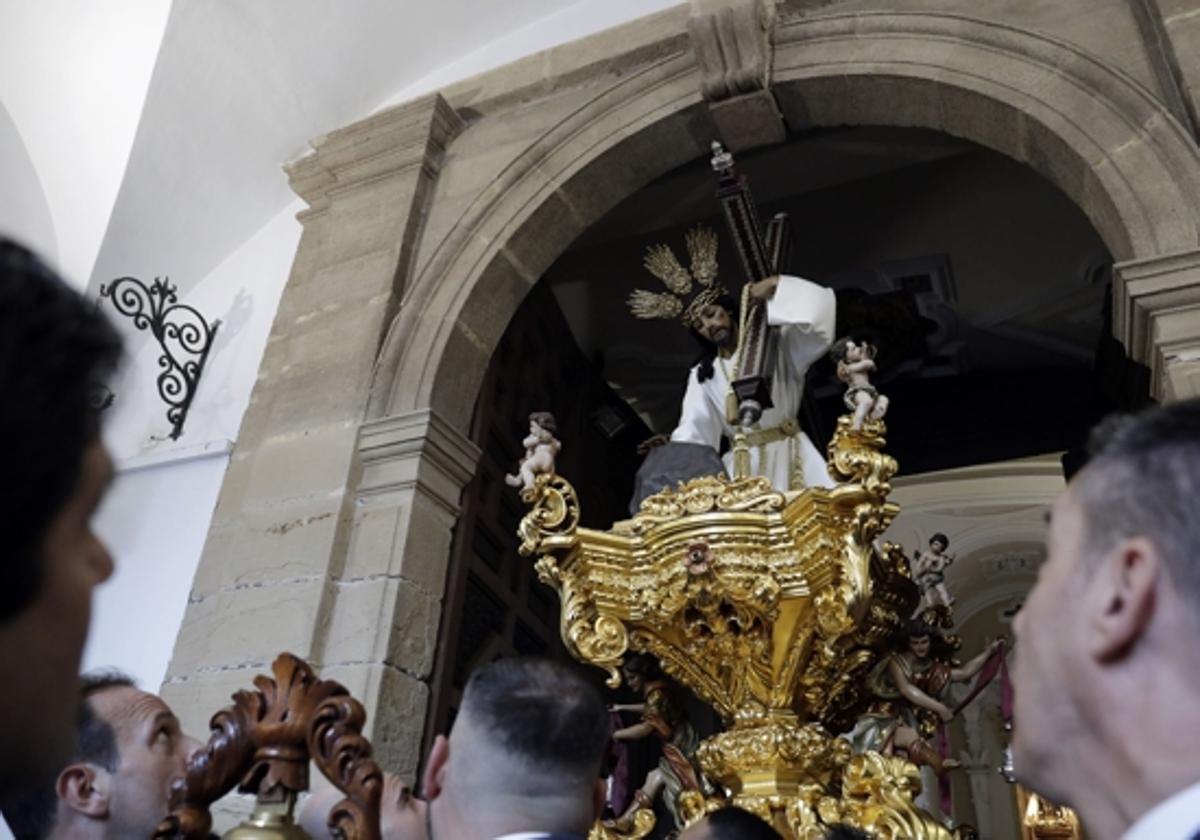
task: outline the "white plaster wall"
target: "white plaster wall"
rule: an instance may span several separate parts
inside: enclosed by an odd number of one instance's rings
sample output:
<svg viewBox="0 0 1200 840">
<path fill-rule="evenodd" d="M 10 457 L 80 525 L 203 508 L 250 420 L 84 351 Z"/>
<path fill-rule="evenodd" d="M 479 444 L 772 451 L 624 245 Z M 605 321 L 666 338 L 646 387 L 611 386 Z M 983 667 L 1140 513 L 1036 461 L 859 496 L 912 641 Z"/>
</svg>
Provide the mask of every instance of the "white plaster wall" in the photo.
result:
<svg viewBox="0 0 1200 840">
<path fill-rule="evenodd" d="M 227 449 L 220 446 L 193 459 L 125 469 L 119 473 L 96 519 L 95 528 L 116 559 L 116 572 L 107 585 L 99 589 L 93 600 L 92 627 L 84 654 L 83 668 L 117 667 L 135 677 L 141 686 L 153 691 L 161 684 L 182 618 L 196 567 L 228 459 Z"/>
<path fill-rule="evenodd" d="M 297 199 L 179 301 L 194 306 L 208 318 L 222 321 L 182 436 L 171 442 L 164 404 L 156 393 L 158 346 L 112 311 L 109 300 L 101 304 L 127 335 L 129 360 L 112 387 L 117 399 L 106 424 L 105 439 L 117 467 L 117 479 L 98 515 L 96 527 L 111 549 L 117 568 L 115 576 L 97 592 L 84 668 L 113 666 L 135 675 L 143 687 L 154 691 L 161 684 L 187 601 L 233 443 L 237 435 L 301 231 L 294 217 L 302 205 Z"/>
<path fill-rule="evenodd" d="M 41 183 L 57 235 L 57 247 L 50 249 L 38 242 L 71 283 L 82 289 L 87 283 L 121 184 L 171 5 L 170 0 L 118 0 L 94 4 L 77 0 L 0 0 L 0 99 L 20 133 Z M 0 186 L 9 174 L 0 168 Z M 5 192 L 4 202 L 12 202 L 12 195 Z"/>
<path fill-rule="evenodd" d="M 44 260 L 57 265 L 58 244 L 48 204 L 36 171 L 16 125 L 0 101 L 0 195 L 4 196 L 0 204 L 0 234 L 13 239 L 40 254 Z"/>
</svg>

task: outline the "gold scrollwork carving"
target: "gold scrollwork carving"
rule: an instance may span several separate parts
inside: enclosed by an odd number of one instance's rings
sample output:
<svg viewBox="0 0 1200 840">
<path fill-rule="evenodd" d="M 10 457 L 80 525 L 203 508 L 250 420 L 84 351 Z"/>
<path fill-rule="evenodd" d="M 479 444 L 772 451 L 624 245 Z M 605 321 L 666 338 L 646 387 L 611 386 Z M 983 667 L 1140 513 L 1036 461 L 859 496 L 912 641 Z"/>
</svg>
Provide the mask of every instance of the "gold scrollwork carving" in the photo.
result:
<svg viewBox="0 0 1200 840">
<path fill-rule="evenodd" d="M 518 531 L 521 541 L 517 551 L 523 556 L 530 556 L 558 548 L 569 547 L 575 543 L 580 511 L 578 499 L 574 489 L 566 480 L 555 474 L 544 473 L 537 476 L 533 487 L 522 493 L 522 499 L 533 507 L 519 523 Z"/>
<path fill-rule="evenodd" d="M 867 752 L 855 756 L 848 762 L 842 778 L 842 799 L 826 802 L 826 819 L 841 821 L 869 832 L 881 840 L 954 840 L 954 834 L 929 814 L 916 807 L 913 799 L 921 790 L 920 776 L 916 766 L 899 757 Z"/>
<path fill-rule="evenodd" d="M 882 451 L 886 429 L 882 422 L 867 422 L 862 431 L 851 431 L 849 417 L 841 419 L 829 452 L 829 470 L 838 485 L 785 494 L 774 490 L 765 478 L 701 477 L 647 498 L 633 518 L 604 533 L 579 527 L 579 504 L 572 486 L 557 475 L 541 475 L 524 499 L 533 507 L 519 525 L 522 554 L 535 555 L 538 578 L 561 594 L 561 635 L 572 656 L 607 670 L 611 687 L 620 684 L 620 665 L 629 650 L 654 654 L 666 672 L 714 707 L 729 729 L 703 741 L 696 755 L 706 775 L 726 787 L 736 803 L 764 816 L 791 838 L 817 840 L 834 821 L 860 826 L 881 839 L 952 840 L 949 832 L 912 803 L 919 788 L 915 768 L 902 759 L 869 753 L 852 757 L 849 741 L 828 734 L 848 730 L 865 705 L 864 678 L 900 633 L 919 596 L 901 550 L 876 541 L 899 510 L 886 499 L 898 464 Z M 692 822 L 724 800 L 696 794 L 682 802 L 685 821 Z M 601 827 L 591 834 L 597 840 L 617 836 Z"/>
<path fill-rule="evenodd" d="M 594 823 L 588 835 L 588 840 L 640 840 L 650 834 L 657 823 L 653 809 L 640 808 L 633 814 L 633 827 L 626 833 L 620 832 L 613 827 L 606 825 L 601 821 Z"/>
<path fill-rule="evenodd" d="M 645 499 L 630 525 L 632 533 L 643 533 L 653 526 L 685 517 L 714 511 L 767 513 L 781 511 L 787 502 L 784 494 L 774 490 L 766 478 L 752 477 L 730 481 L 720 476 L 694 478 L 674 489 L 668 488 Z"/>
</svg>

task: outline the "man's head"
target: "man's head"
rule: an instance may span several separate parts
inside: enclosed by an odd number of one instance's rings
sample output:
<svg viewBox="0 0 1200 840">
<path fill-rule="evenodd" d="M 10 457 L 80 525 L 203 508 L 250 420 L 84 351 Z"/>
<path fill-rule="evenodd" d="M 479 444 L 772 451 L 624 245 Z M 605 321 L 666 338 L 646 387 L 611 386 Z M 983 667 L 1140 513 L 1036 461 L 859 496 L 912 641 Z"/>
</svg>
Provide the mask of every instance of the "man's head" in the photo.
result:
<svg viewBox="0 0 1200 840">
<path fill-rule="evenodd" d="M 1200 401 L 1191 400 L 1128 417 L 1111 418 L 1094 431 L 1090 446 L 1091 459 L 1059 496 L 1050 513 L 1046 555 L 1037 582 L 1014 621 L 1018 645 L 1014 669 L 1015 697 L 1013 755 L 1017 775 L 1046 797 L 1074 805 L 1090 783 L 1082 778 L 1084 765 L 1101 768 L 1080 755 L 1080 747 L 1101 747 L 1114 759 L 1130 756 L 1134 762 L 1155 758 L 1140 727 L 1178 724 L 1179 693 L 1200 687 L 1200 515 Z M 1112 739 L 1143 740 L 1127 753 L 1117 749 Z"/>
<path fill-rule="evenodd" d="M 95 389 L 114 368 L 120 355 L 120 338 L 94 306 L 59 280 L 29 252 L 0 237 L 0 395 L 0 439 L 7 442 L 4 457 L 5 480 L 0 491 L 0 527 L 6 539 L 5 561 L 0 565 L 0 672 L 13 675 L 0 699 L 0 792 L 34 782 L 62 766 L 68 755 L 76 701 L 75 682 L 89 621 L 91 589 L 112 574 L 112 560 L 89 525 L 113 471 L 98 435 L 97 411 L 92 406 Z"/>
<path fill-rule="evenodd" d="M 513 832 L 538 830 L 585 835 L 603 808 L 606 792 L 598 773 L 610 734 L 609 716 L 598 692 L 569 667 L 546 660 L 502 659 L 485 666 L 472 673 L 449 738 L 439 736 L 429 757 L 424 778 L 424 792 L 429 800 L 435 837 L 493 836 Z"/>
<path fill-rule="evenodd" d="M 780 840 L 781 835 L 766 822 L 757 816 L 743 809 L 730 806 L 714 811 L 684 831 L 680 836 L 680 840 Z"/>
<path fill-rule="evenodd" d="M 698 308 L 693 329 L 702 339 L 719 348 L 732 347 L 736 342 L 736 325 L 733 319 L 733 308 L 730 301 L 718 300 Z"/>
<path fill-rule="evenodd" d="M 159 697 L 137 689 L 131 678 L 113 671 L 82 677 L 75 753 L 54 781 L 37 790 L 7 801 L 3 813 L 18 840 L 41 840 L 52 836 L 148 837 L 166 813 L 171 782 L 184 774 L 186 760 L 200 744 L 181 733 L 177 718 Z"/>
<path fill-rule="evenodd" d="M 382 840 L 426 840 L 425 826 L 427 803 L 413 796 L 412 789 L 395 774 L 385 771 L 380 810 L 380 824 Z M 332 837 L 327 822 L 331 810 L 345 797 L 337 788 L 330 784 L 322 784 L 308 797 L 299 815 L 298 823 L 315 840 Z"/>
</svg>

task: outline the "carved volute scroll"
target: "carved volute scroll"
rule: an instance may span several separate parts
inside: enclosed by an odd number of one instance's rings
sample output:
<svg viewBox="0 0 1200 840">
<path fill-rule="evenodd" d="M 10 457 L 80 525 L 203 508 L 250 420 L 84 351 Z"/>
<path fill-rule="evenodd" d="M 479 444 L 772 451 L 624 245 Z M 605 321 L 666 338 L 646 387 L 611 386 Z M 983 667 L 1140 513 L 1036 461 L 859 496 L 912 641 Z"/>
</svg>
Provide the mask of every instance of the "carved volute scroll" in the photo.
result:
<svg viewBox="0 0 1200 840">
<path fill-rule="evenodd" d="M 308 763 L 310 759 L 346 797 L 331 810 L 328 825 L 338 840 L 379 840 L 382 771 L 371 758 L 371 746 L 361 733 L 366 716 L 363 707 L 337 682 L 319 679 L 310 666 L 292 654 L 282 653 L 272 665 L 274 679 L 261 675 L 254 678 L 255 691 L 239 691 L 233 695 L 233 705 L 217 713 L 210 722 L 211 735 L 204 749 L 190 759 L 186 775 L 173 786 L 169 814 L 157 827 L 154 838 L 196 840 L 209 837 L 212 827 L 210 805 L 237 785 L 240 792 L 256 794 L 260 803 L 281 803 L 308 788 Z"/>
</svg>

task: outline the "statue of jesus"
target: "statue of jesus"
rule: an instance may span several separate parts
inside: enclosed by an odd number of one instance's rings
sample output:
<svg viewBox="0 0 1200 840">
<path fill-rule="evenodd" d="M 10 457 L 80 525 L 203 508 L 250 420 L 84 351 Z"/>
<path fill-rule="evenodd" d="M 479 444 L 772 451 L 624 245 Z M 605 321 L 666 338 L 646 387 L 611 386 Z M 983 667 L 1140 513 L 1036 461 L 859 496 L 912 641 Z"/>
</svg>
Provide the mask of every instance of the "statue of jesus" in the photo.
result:
<svg viewBox="0 0 1200 840">
<path fill-rule="evenodd" d="M 740 307 L 716 279 L 716 233 L 697 227 L 686 236 L 692 271 L 683 268 L 667 246 L 650 248 L 644 265 L 668 287 L 669 293 L 635 292 L 628 303 L 636 316 L 644 318 L 679 317 L 703 348 L 689 375 L 678 425 L 669 437 L 671 441 L 703 444 L 719 450 L 722 435 L 732 440 L 736 424 L 736 401 L 732 389 L 738 345 Z M 823 457 L 797 422 L 807 369 L 829 349 L 835 335 L 836 305 L 834 291 L 799 277 L 776 275 L 751 284 L 746 297 L 766 305 L 768 322 L 777 334 L 771 392 L 773 407 L 764 410 L 759 422 L 749 435 L 751 474 L 767 477 L 778 491 L 813 486 L 832 487 Z M 699 289 L 685 306 L 683 298 L 691 293 L 693 278 Z M 724 464 L 732 476 L 732 453 L 725 454 Z"/>
</svg>

